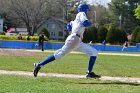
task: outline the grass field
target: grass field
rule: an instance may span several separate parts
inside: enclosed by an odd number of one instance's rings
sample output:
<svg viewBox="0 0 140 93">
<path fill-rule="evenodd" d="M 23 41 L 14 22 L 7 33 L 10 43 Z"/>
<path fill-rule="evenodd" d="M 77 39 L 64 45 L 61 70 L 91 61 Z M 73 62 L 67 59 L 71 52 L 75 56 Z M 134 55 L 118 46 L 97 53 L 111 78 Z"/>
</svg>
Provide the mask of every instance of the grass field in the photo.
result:
<svg viewBox="0 0 140 93">
<path fill-rule="evenodd" d="M 6 75 L 0 75 L 0 93 L 139 93 L 140 89 L 140 84 L 136 83 L 126 83 L 122 82 L 108 81 L 100 81 L 92 79 L 74 79 L 58 78 L 50 77 L 52 78 L 44 77 L 39 77 L 36 79 L 33 77 L 22 76 Z"/>
<path fill-rule="evenodd" d="M 138 83 L 116 82 L 118 81 L 104 81 L 92 79 L 68 79 L 64 78 L 46 77 L 39 77 L 35 79 L 34 77 L 23 76 L 7 75 L 0 75 L 0 93 L 140 93 L 140 84 Z M 105 76 L 119 76 L 136 77 L 140 77 L 140 65 L 139 60 L 140 62 L 140 57 L 114 56 L 103 55 L 99 55 L 96 63 L 94 69 L 94 71 L 98 74 Z M 83 54 L 67 54 L 63 59 L 57 60 L 49 64 L 44 66 L 41 70 L 41 72 L 52 73 L 50 72 L 57 73 L 80 74 L 86 74 L 88 63 L 88 56 Z M 43 56 L 17 56 L 13 55 L 7 56 L 0 56 L 0 70 L 5 70 L 24 71 L 32 71 L 33 69 L 33 62 L 37 62 L 42 60 L 52 53 L 47 53 L 45 56 L 43 52 Z"/>
</svg>

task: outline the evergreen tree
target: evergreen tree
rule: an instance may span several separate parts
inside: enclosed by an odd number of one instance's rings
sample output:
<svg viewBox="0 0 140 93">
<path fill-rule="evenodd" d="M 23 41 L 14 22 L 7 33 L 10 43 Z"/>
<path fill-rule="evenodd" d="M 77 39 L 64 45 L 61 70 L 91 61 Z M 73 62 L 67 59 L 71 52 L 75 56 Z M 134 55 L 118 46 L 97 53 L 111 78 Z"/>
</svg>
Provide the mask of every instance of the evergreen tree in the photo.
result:
<svg viewBox="0 0 140 93">
<path fill-rule="evenodd" d="M 83 38 L 83 42 L 88 43 L 91 41 L 95 43 L 96 41 L 97 43 L 97 28 L 92 26 L 92 27 L 87 28 L 85 32 L 84 33 Z"/>
<path fill-rule="evenodd" d="M 97 35 L 98 42 L 102 42 L 102 41 L 106 40 L 107 31 L 109 31 L 104 27 L 102 26 L 98 28 Z"/>
<path fill-rule="evenodd" d="M 140 19 L 140 4 L 135 10 L 135 15 L 137 19 Z"/>
<path fill-rule="evenodd" d="M 42 28 L 39 32 L 38 34 L 40 35 L 40 34 L 44 33 L 44 34 L 48 39 L 50 35 L 47 29 L 46 28 Z"/>
<path fill-rule="evenodd" d="M 114 36 L 115 38 L 115 27 L 113 26 L 111 26 L 108 31 L 107 33 L 107 37 L 106 38 L 107 42 L 111 43 L 112 44 L 113 44 L 115 40 Z"/>
<path fill-rule="evenodd" d="M 135 43 L 139 43 L 140 34 L 139 36 L 140 30 L 140 26 L 138 26 L 133 30 L 132 35 L 132 42 Z"/>
</svg>

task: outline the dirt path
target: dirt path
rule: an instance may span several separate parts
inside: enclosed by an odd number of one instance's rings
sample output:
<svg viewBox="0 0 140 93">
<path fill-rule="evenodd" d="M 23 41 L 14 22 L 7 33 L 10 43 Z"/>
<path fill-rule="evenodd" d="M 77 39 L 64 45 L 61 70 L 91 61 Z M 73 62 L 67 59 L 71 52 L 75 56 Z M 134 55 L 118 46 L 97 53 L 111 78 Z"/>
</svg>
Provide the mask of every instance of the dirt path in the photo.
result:
<svg viewBox="0 0 140 93">
<path fill-rule="evenodd" d="M 115 77 L 107 76 L 103 76 L 99 79 L 102 80 L 109 80 L 114 81 L 129 82 L 136 82 L 140 83 L 140 78 L 125 77 Z M 69 78 L 80 78 L 78 79 L 82 78 L 86 78 L 85 75 L 81 75 L 69 74 L 65 74 L 51 73 L 39 73 L 38 76 L 52 77 L 56 77 Z M 13 75 L 28 76 L 33 76 L 33 72 L 21 71 L 12 71 L 4 70 L 0 70 L 0 74 Z"/>
<path fill-rule="evenodd" d="M 97 54 L 102 55 L 109 55 L 122 56 L 131 56 L 140 57 L 140 54 L 135 54 L 121 53 L 110 53 L 112 52 L 108 53 L 102 53 L 100 52 Z M 34 52 L 43 52 L 41 50 L 27 50 L 25 51 Z M 70 53 L 79 54 L 84 54 L 82 53 L 77 51 L 73 51 Z M 48 52 L 52 53 L 56 51 L 52 50 L 45 50 L 44 52 Z"/>
</svg>

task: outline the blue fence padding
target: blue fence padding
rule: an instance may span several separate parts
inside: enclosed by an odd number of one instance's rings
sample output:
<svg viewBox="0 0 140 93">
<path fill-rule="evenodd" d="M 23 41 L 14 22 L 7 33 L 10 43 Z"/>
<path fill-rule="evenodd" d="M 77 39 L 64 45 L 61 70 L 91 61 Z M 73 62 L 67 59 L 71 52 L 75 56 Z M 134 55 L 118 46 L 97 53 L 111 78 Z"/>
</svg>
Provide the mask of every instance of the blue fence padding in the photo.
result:
<svg viewBox="0 0 140 93">
<path fill-rule="evenodd" d="M 37 49 L 40 47 L 34 46 L 39 42 L 32 42 L 28 41 L 30 42 L 26 41 L 25 42 L 21 41 L 8 41 L 0 40 L 0 48 L 14 48 L 29 49 Z M 99 51 L 121 51 L 123 47 L 121 46 L 114 46 L 108 45 L 106 46 L 102 45 L 90 45 Z M 44 45 L 44 49 L 59 49 L 65 44 L 61 43 L 53 43 L 45 42 Z M 124 51 L 131 52 L 140 52 L 140 44 L 138 44 L 135 46 L 126 48 L 125 50 L 124 48 Z"/>
<path fill-rule="evenodd" d="M 137 51 L 140 52 L 140 43 L 139 43 L 135 46 L 137 47 Z"/>
<path fill-rule="evenodd" d="M 60 44 L 55 43 L 50 44 L 52 45 L 51 49 L 58 49 L 63 48 L 61 47 L 65 44 L 61 44 L 59 43 Z"/>
<path fill-rule="evenodd" d="M 139 43 L 135 46 L 138 48 L 140 48 L 140 43 Z"/>
<path fill-rule="evenodd" d="M 121 51 L 122 50 L 122 46 L 106 46 L 105 49 L 105 51 Z"/>
<path fill-rule="evenodd" d="M 140 52 L 136 50 L 138 49 L 135 47 L 129 47 L 123 50 L 125 51 L 132 52 Z"/>
<path fill-rule="evenodd" d="M 0 42 L 0 47 L 5 48 L 20 48 L 31 49 L 35 48 L 35 44 L 38 42 L 28 42 L 14 41 L 0 41 L 1 43 Z"/>
<path fill-rule="evenodd" d="M 101 45 L 92 45 L 94 48 L 100 51 L 101 51 L 105 50 L 105 46 Z"/>
</svg>

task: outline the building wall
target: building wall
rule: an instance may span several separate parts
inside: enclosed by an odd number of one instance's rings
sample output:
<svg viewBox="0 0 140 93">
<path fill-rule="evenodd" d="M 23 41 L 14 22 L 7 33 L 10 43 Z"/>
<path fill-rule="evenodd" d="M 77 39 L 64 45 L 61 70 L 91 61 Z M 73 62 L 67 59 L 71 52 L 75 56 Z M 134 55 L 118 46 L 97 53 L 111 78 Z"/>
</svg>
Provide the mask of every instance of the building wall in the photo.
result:
<svg viewBox="0 0 140 93">
<path fill-rule="evenodd" d="M 66 29 L 66 25 L 63 24 L 57 21 L 52 19 L 48 19 L 44 25 L 41 27 L 44 27 L 49 31 L 50 35 L 50 39 L 59 40 L 64 40 L 66 35 L 66 32 L 64 30 Z M 64 27 L 63 28 L 63 26 L 64 26 Z"/>
</svg>

